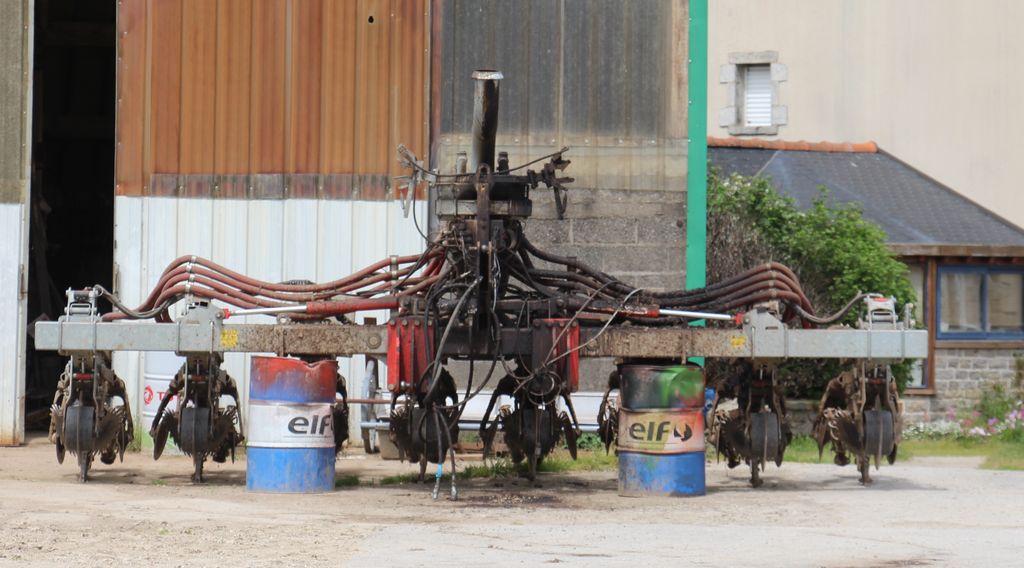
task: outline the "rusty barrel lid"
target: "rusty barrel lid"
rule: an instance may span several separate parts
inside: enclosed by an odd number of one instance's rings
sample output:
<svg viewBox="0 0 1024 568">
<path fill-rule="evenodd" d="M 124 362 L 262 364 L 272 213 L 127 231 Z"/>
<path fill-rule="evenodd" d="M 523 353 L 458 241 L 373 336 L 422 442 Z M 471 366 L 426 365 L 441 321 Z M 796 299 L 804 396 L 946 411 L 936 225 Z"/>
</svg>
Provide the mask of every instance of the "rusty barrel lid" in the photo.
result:
<svg viewBox="0 0 1024 568">
<path fill-rule="evenodd" d="M 338 365 L 336 360 L 325 360 L 313 363 L 308 363 L 299 359 L 267 356 L 253 356 L 251 363 L 250 388 L 249 398 L 253 400 L 262 400 L 304 403 L 334 403 L 335 399 Z"/>
</svg>

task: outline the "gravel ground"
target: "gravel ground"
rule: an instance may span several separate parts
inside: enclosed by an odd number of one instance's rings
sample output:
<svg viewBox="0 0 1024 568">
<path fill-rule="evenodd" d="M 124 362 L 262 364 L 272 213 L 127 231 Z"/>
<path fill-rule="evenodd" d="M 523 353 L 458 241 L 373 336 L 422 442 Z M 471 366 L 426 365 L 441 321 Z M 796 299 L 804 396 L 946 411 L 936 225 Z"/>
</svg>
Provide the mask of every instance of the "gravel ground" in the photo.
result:
<svg viewBox="0 0 1024 568">
<path fill-rule="evenodd" d="M 707 497 L 681 499 L 625 498 L 617 496 L 615 472 L 543 474 L 539 489 L 520 479 L 474 480 L 462 483 L 458 502 L 430 500 L 430 486 L 415 485 L 343 487 L 330 494 L 296 496 L 246 493 L 243 463 L 209 466 L 206 485 L 189 484 L 190 463 L 186 457 L 164 456 L 158 463 L 141 454 L 128 455 L 124 464 L 96 467 L 94 481 L 77 484 L 73 458 L 58 466 L 47 440 L 35 437 L 27 446 L 0 449 L 0 566 L 94 564 L 136 566 L 277 566 L 281 565 L 412 566 L 441 562 L 447 566 L 522 565 L 565 563 L 591 566 L 736 566 L 993 566 L 1024 565 L 1024 473 L 979 470 L 976 458 L 919 459 L 873 472 L 876 482 L 870 489 L 859 486 L 855 470 L 827 465 L 788 464 L 765 471 L 766 486 L 751 490 L 742 471 L 709 464 Z M 356 474 L 364 481 L 416 470 L 412 466 L 351 453 L 338 461 L 338 474 Z"/>
</svg>

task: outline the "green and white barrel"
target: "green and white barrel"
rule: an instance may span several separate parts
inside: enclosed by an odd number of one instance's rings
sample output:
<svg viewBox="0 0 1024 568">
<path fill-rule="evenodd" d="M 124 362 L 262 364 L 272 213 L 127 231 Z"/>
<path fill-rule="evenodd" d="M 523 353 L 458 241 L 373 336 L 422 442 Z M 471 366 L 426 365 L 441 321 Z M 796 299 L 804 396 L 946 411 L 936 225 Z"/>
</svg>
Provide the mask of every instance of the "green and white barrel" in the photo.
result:
<svg viewBox="0 0 1024 568">
<path fill-rule="evenodd" d="M 624 364 L 619 367 L 621 380 L 618 440 L 619 473 L 618 482 L 619 494 L 625 496 L 667 495 L 672 496 L 697 496 L 705 494 L 705 450 L 703 408 L 705 379 L 703 369 L 695 365 L 668 365 Z"/>
</svg>

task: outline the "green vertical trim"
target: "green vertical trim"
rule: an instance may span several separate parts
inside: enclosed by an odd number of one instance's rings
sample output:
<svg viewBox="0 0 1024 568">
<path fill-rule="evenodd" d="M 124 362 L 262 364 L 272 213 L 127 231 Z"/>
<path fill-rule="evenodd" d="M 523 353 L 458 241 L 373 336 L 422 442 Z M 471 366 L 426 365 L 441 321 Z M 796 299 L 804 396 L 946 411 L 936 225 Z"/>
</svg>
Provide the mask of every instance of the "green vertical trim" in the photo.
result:
<svg viewBox="0 0 1024 568">
<path fill-rule="evenodd" d="M 688 48 L 687 123 L 688 148 L 687 155 L 687 197 L 685 283 L 687 290 L 706 286 L 707 230 L 707 140 L 708 0 L 689 0 Z M 690 358 L 690 362 L 703 366 L 703 357 Z M 706 322 L 698 321 L 690 325 L 703 326 Z"/>
<path fill-rule="evenodd" d="M 708 7 L 707 0 L 689 0 L 688 62 L 688 82 L 687 133 L 688 137 L 686 245 L 686 274 L 685 283 L 687 290 L 706 286 L 707 204 L 707 95 Z"/>
</svg>

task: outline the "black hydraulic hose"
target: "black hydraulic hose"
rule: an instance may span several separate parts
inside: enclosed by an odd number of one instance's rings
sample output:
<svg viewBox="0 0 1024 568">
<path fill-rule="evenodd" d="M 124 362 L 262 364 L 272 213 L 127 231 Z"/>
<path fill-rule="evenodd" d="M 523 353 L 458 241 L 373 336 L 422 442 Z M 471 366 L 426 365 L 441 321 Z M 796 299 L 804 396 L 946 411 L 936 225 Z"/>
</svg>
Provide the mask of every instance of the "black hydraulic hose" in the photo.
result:
<svg viewBox="0 0 1024 568">
<path fill-rule="evenodd" d="M 768 262 L 753 267 L 737 275 L 703 287 L 691 290 L 681 290 L 658 292 L 653 292 L 648 295 L 654 298 L 689 298 L 713 293 L 723 288 L 728 287 L 758 275 L 763 272 L 776 271 L 782 274 L 796 288 L 800 288 L 799 280 L 793 272 L 786 266 L 777 262 Z"/>
<path fill-rule="evenodd" d="M 451 496 L 454 501 L 457 497 L 456 482 L 456 461 L 455 450 L 451 435 L 451 428 L 445 417 L 441 414 L 439 410 L 434 410 L 440 418 L 440 420 L 444 426 L 444 432 L 448 445 L 451 462 Z M 444 459 L 443 455 L 439 457 L 439 461 L 443 464 Z"/>
<path fill-rule="evenodd" d="M 791 292 L 771 289 L 754 293 L 754 294 L 730 301 L 722 301 L 709 305 L 700 311 L 723 312 L 727 312 L 732 310 L 738 308 L 768 301 L 780 300 L 784 301 L 799 302 L 800 298 L 795 294 Z"/>
<path fill-rule="evenodd" d="M 546 297 L 553 298 L 564 296 L 554 290 L 535 281 L 529 274 L 527 269 L 521 263 L 517 266 L 511 262 L 505 265 L 511 274 L 520 281 Z"/>
<path fill-rule="evenodd" d="M 540 282 L 554 287 L 563 290 L 567 293 L 579 292 L 585 295 L 589 295 L 594 289 L 575 281 L 569 281 L 545 278 L 538 278 L 535 282 Z M 607 294 L 600 294 L 605 298 L 609 300 L 614 300 L 616 298 Z"/>
<path fill-rule="evenodd" d="M 468 387 L 467 388 L 466 394 L 462 402 L 456 405 L 456 422 L 460 419 L 465 407 L 469 400 L 476 397 L 486 386 L 492 377 L 498 361 L 498 355 L 492 361 L 487 374 L 476 390 L 474 390 L 471 394 Z M 470 363 L 472 366 L 472 361 Z"/>
<path fill-rule="evenodd" d="M 438 344 L 438 351 L 435 357 L 433 367 L 433 378 L 424 399 L 426 401 L 433 401 L 433 396 L 436 391 L 441 368 L 440 361 L 446 343 L 455 322 L 458 318 L 459 313 L 470 294 L 479 284 L 483 277 L 479 278 L 471 285 L 467 289 L 460 298 L 457 304 L 449 317 L 449 321 Z"/>
<path fill-rule="evenodd" d="M 737 302 L 722 302 L 721 294 L 728 295 L 728 299 L 735 299 L 737 294 L 731 294 L 738 288 L 747 288 L 751 280 L 757 281 L 757 278 L 764 278 L 758 274 L 775 270 L 781 273 L 779 278 L 768 281 L 778 281 L 782 286 L 778 288 L 771 286 L 766 288 L 768 293 L 756 294 L 755 298 L 764 296 L 786 298 L 791 294 L 800 302 L 808 313 L 813 310 L 792 271 L 782 263 L 770 262 L 755 267 L 733 278 L 702 288 L 689 291 L 675 291 L 645 294 L 645 296 L 658 299 L 663 298 L 670 299 L 667 303 L 655 302 L 664 306 L 679 306 L 693 308 L 712 305 L 733 304 Z M 522 246 L 533 255 L 544 260 L 574 268 L 610 285 L 614 289 L 631 293 L 636 289 L 605 273 L 596 270 L 582 262 L 539 250 L 523 234 L 521 242 Z"/>
<path fill-rule="evenodd" d="M 632 292 L 635 288 L 607 274 L 596 269 L 581 261 L 553 254 L 539 249 L 531 243 L 525 235 L 521 235 L 521 245 L 531 254 L 545 261 L 572 267 L 593 277 L 604 283 L 610 283 L 613 287 L 618 288 L 624 293 Z"/>
<path fill-rule="evenodd" d="M 804 310 L 797 304 L 790 301 L 785 302 L 789 307 L 795 311 L 800 318 L 812 323 L 819 325 L 829 325 L 837 322 L 847 315 L 857 303 L 869 296 L 866 294 L 859 294 L 837 312 L 828 316 L 820 317 L 809 313 Z"/>
<path fill-rule="evenodd" d="M 435 476 L 435 486 L 433 492 L 433 498 L 436 499 L 439 493 L 443 467 L 444 459 L 442 448 L 442 437 L 439 416 L 439 410 L 433 405 L 430 410 L 433 414 L 434 421 L 437 432 L 438 467 Z M 421 436 L 424 442 L 424 452 L 426 452 L 426 443 L 427 441 L 425 436 Z"/>
<path fill-rule="evenodd" d="M 741 279 L 735 278 L 728 281 L 723 281 L 718 289 L 711 292 L 692 296 L 683 301 L 683 297 L 659 297 L 653 298 L 654 302 L 661 306 L 668 307 L 674 307 L 682 305 L 694 305 L 731 298 L 738 294 L 737 290 L 770 289 L 792 292 L 799 297 L 802 307 L 809 311 L 813 311 L 810 302 L 806 297 L 798 283 L 790 279 L 785 273 L 772 270 L 768 270 L 748 276 Z"/>
<path fill-rule="evenodd" d="M 569 271 L 557 271 L 538 269 L 531 269 L 528 273 L 532 276 L 547 280 L 552 280 L 563 279 L 575 284 L 579 284 L 584 287 L 574 286 L 571 287 L 589 294 L 592 290 L 597 289 L 602 290 L 601 295 L 610 300 L 614 300 L 621 299 L 621 296 L 613 296 L 604 291 L 609 287 L 609 283 L 602 284 L 593 280 L 582 274 Z"/>
<path fill-rule="evenodd" d="M 770 280 L 765 283 L 756 283 L 745 287 L 739 290 L 732 291 L 728 294 L 724 296 L 712 298 L 697 305 L 702 306 L 723 305 L 727 305 L 737 300 L 748 298 L 766 292 L 791 293 L 799 299 L 799 295 L 787 287 L 778 287 L 773 285 L 773 281 Z"/>
<path fill-rule="evenodd" d="M 95 285 L 94 288 L 99 296 L 111 302 L 111 304 L 130 319 L 148 319 L 156 316 L 167 309 L 176 302 L 180 300 L 181 296 L 169 298 L 156 307 L 145 311 L 139 312 L 132 309 L 122 303 L 119 298 L 100 285 Z"/>
<path fill-rule="evenodd" d="M 700 288 L 696 288 L 689 290 L 671 290 L 659 292 L 652 292 L 648 294 L 654 298 L 674 298 L 685 299 L 707 295 L 724 288 L 768 270 L 768 264 L 761 264 L 737 275 L 719 281 Z"/>
<path fill-rule="evenodd" d="M 524 247 L 517 247 L 517 251 L 518 255 L 521 259 L 522 263 L 529 269 L 535 268 L 534 264 L 528 253 Z"/>
</svg>

